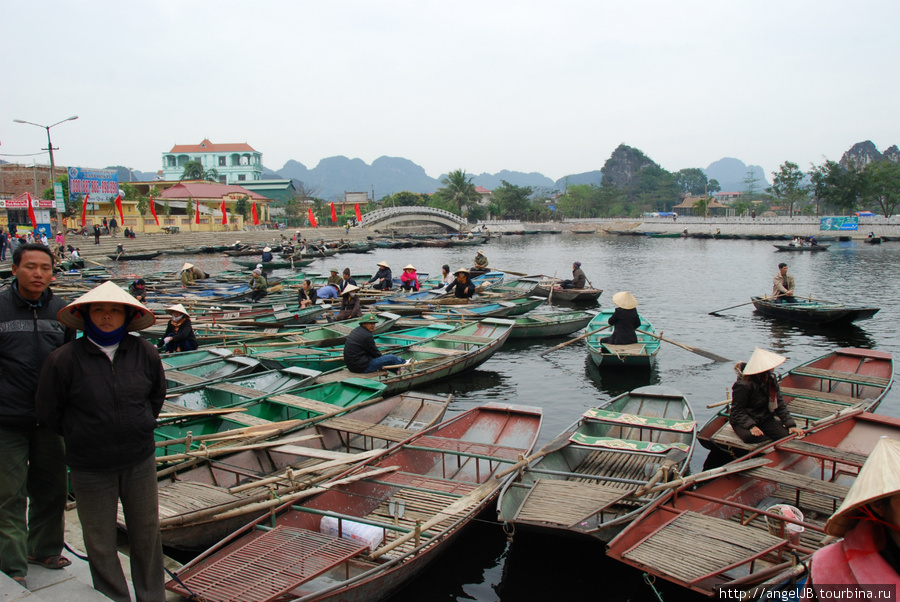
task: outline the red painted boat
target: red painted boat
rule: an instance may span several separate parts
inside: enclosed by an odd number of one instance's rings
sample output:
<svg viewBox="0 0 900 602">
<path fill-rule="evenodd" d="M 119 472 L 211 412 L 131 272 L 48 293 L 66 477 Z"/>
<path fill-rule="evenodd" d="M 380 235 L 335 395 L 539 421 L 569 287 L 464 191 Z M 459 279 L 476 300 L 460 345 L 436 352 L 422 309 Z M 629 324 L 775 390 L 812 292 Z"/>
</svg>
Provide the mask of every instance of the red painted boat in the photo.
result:
<svg viewBox="0 0 900 602">
<path fill-rule="evenodd" d="M 477 514 L 484 510 L 497 494 L 503 481 L 494 476 L 533 449 L 542 423 L 541 409 L 507 404 L 487 404 L 469 410 L 391 448 L 381 457 L 349 470 L 315 489 L 315 497 L 286 503 L 270 515 L 246 526 L 182 568 L 166 588 L 185 596 L 198 595 L 209 601 L 264 601 L 288 599 L 311 600 L 379 600 L 389 596 L 430 563 Z"/>
<path fill-rule="evenodd" d="M 893 362 L 891 353 L 859 348 L 842 348 L 794 368 L 779 378 L 779 384 L 785 401 L 799 427 L 806 428 L 815 422 L 834 415 L 848 408 L 860 408 L 870 412 L 875 411 L 883 398 L 892 386 L 893 378 Z M 730 408 L 726 406 L 705 424 L 698 434 L 698 438 L 702 445 L 710 450 L 716 448 L 731 454 L 754 449 L 767 443 L 753 444 L 744 443 L 735 433 L 728 421 Z"/>
<path fill-rule="evenodd" d="M 708 596 L 714 596 L 726 588 L 744 590 L 758 587 L 754 595 L 761 596 L 765 589 L 778 589 L 803 576 L 806 560 L 825 543 L 824 524 L 842 502 L 866 458 L 882 435 L 900 441 L 900 420 L 855 410 L 822 423 L 803 438 L 787 437 L 718 470 L 750 469 L 720 475 L 692 490 L 693 483 L 688 482 L 656 502 L 608 545 L 607 555 L 646 572 Z M 785 505 L 792 507 L 782 514 Z"/>
</svg>

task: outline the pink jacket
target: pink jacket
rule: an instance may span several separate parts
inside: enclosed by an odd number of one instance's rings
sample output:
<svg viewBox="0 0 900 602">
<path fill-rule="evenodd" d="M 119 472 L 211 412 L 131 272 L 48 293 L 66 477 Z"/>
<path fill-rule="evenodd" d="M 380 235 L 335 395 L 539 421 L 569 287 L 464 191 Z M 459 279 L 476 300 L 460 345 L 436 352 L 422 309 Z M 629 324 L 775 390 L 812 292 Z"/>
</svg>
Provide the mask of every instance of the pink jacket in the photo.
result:
<svg viewBox="0 0 900 602">
<path fill-rule="evenodd" d="M 406 283 L 413 280 L 412 286 L 413 290 L 418 291 L 420 287 L 419 284 L 417 274 L 414 270 L 409 270 L 402 273 L 400 277 L 401 283 Z"/>
<path fill-rule="evenodd" d="M 812 581 L 814 587 L 826 584 L 843 585 L 866 584 L 893 584 L 900 589 L 900 577 L 878 552 L 885 546 L 885 533 L 883 527 L 865 519 L 847 532 L 843 540 L 831 544 L 815 552 L 812 559 Z"/>
</svg>

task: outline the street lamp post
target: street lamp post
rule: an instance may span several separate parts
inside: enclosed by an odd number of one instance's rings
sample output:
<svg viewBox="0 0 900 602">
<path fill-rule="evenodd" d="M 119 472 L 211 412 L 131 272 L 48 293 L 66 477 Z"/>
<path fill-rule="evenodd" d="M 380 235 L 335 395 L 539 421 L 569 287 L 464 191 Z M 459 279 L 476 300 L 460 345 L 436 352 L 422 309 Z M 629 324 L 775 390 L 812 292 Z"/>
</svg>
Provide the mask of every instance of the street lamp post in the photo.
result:
<svg viewBox="0 0 900 602">
<path fill-rule="evenodd" d="M 47 131 L 48 144 L 48 148 L 43 150 L 49 150 L 50 166 L 50 171 L 51 189 L 55 183 L 55 166 L 53 152 L 54 149 L 52 145 L 50 134 L 50 129 L 62 123 L 78 119 L 77 114 L 48 126 L 43 125 L 19 119 L 12 120 L 17 123 L 28 124 L 43 128 Z M 62 217 L 59 211 L 57 211 L 57 230 L 62 232 Z"/>
</svg>

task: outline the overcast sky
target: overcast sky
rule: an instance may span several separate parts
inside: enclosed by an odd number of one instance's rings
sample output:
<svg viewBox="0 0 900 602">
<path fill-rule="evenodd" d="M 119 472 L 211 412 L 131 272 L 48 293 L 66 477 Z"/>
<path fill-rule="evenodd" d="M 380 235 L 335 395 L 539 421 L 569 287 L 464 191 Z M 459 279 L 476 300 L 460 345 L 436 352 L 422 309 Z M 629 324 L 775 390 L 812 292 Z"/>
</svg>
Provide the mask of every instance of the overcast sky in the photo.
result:
<svg viewBox="0 0 900 602">
<path fill-rule="evenodd" d="M 46 148 L 46 132 L 12 119 L 48 125 L 76 114 L 80 118 L 51 129 L 57 164 L 99 167 L 117 164 L 148 172 L 161 168 L 161 154 L 176 144 L 246 142 L 262 153 L 265 166 L 277 170 L 292 158 L 312 169 L 322 159 L 339 154 L 369 162 L 383 155 L 409 158 L 433 177 L 460 167 L 471 174 L 509 170 L 542 173 L 554 179 L 599 168 L 621 142 L 638 148 L 669 171 L 706 166 L 723 157 L 735 157 L 771 172 L 788 159 L 807 169 L 827 158 L 836 160 L 853 144 L 870 138 L 881 151 L 900 141 L 897 45 L 900 1 L 879 1 L 570 1 L 411 0 L 407 1 L 114 1 L 48 2 L 4 2 L 0 31 L 3 85 L 0 91 L 0 158 L 11 161 L 48 163 L 46 155 L 16 157 Z"/>
</svg>

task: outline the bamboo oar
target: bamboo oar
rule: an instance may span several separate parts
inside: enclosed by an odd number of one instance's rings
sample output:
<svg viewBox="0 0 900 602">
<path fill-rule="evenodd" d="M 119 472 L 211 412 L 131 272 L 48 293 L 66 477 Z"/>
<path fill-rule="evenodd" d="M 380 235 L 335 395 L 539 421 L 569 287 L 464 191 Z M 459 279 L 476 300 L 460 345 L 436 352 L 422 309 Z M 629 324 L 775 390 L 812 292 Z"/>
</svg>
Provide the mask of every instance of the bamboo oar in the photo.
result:
<svg viewBox="0 0 900 602">
<path fill-rule="evenodd" d="M 548 304 L 552 303 L 552 298 L 555 286 L 556 278 L 556 274 L 557 272 L 555 271 L 553 276 L 553 280 L 550 285 L 550 290 L 548 296 Z"/>
<path fill-rule="evenodd" d="M 270 442 L 258 443 L 246 445 L 227 446 L 213 449 L 205 448 L 190 452 L 157 457 L 155 462 L 162 463 L 177 460 L 196 458 L 201 458 L 205 459 L 229 453 L 287 445 L 286 441 L 268 441 Z M 291 442 L 299 442 L 322 437 L 319 435 L 309 435 L 292 439 Z"/>
<path fill-rule="evenodd" d="M 610 328 L 612 325 L 607 325 L 600 328 L 571 339 L 570 340 L 555 346 L 551 349 L 540 352 L 538 355 L 542 357 L 552 352 L 567 346 L 577 341 Z"/>
<path fill-rule="evenodd" d="M 677 488 L 691 483 L 708 480 L 715 477 L 727 474 L 731 474 L 767 465 L 772 461 L 766 458 L 757 458 L 723 466 L 698 473 L 654 487 L 644 492 L 643 495 L 653 494 L 664 490 Z"/>
<path fill-rule="evenodd" d="M 729 362 L 733 361 L 708 351 L 669 339 L 654 333 L 638 329 L 635 331 L 658 339 L 672 344 L 696 354 L 718 362 Z"/>
<path fill-rule="evenodd" d="M 375 456 L 385 453 L 386 449 L 377 449 L 353 454 L 347 454 L 353 458 L 336 459 L 322 462 L 313 466 L 298 470 L 291 470 L 290 476 L 286 470 L 279 474 L 253 481 L 248 482 L 231 488 L 228 491 L 233 494 L 257 487 L 262 486 L 281 481 L 284 481 L 311 473 L 368 460 Z"/>
<path fill-rule="evenodd" d="M 496 268 L 491 268 L 495 271 L 498 271 L 517 276 L 527 276 L 527 274 L 525 273 L 518 272 L 494 267 Z"/>
<path fill-rule="evenodd" d="M 705 407 L 708 409 L 719 407 L 730 404 L 732 400 L 728 399 L 723 401 L 722 401 L 711 404 L 709 404 Z"/>
<path fill-rule="evenodd" d="M 529 456 L 521 459 L 511 466 L 497 473 L 495 477 L 501 478 L 516 471 L 525 466 L 530 465 L 533 461 L 562 448 L 569 442 L 570 432 L 565 432 L 543 446 L 540 450 Z"/>
<path fill-rule="evenodd" d="M 748 302 L 733 306 L 708 312 L 708 315 L 719 315 L 719 312 L 721 312 L 732 309 L 752 304 L 752 300 L 751 302 Z"/>
<path fill-rule="evenodd" d="M 194 411 L 178 412 L 165 412 L 159 414 L 158 419 L 205 416 L 208 415 L 217 415 L 228 414 L 238 412 L 243 412 L 247 411 L 247 408 L 217 408 L 215 409 L 211 409 Z"/>
</svg>

